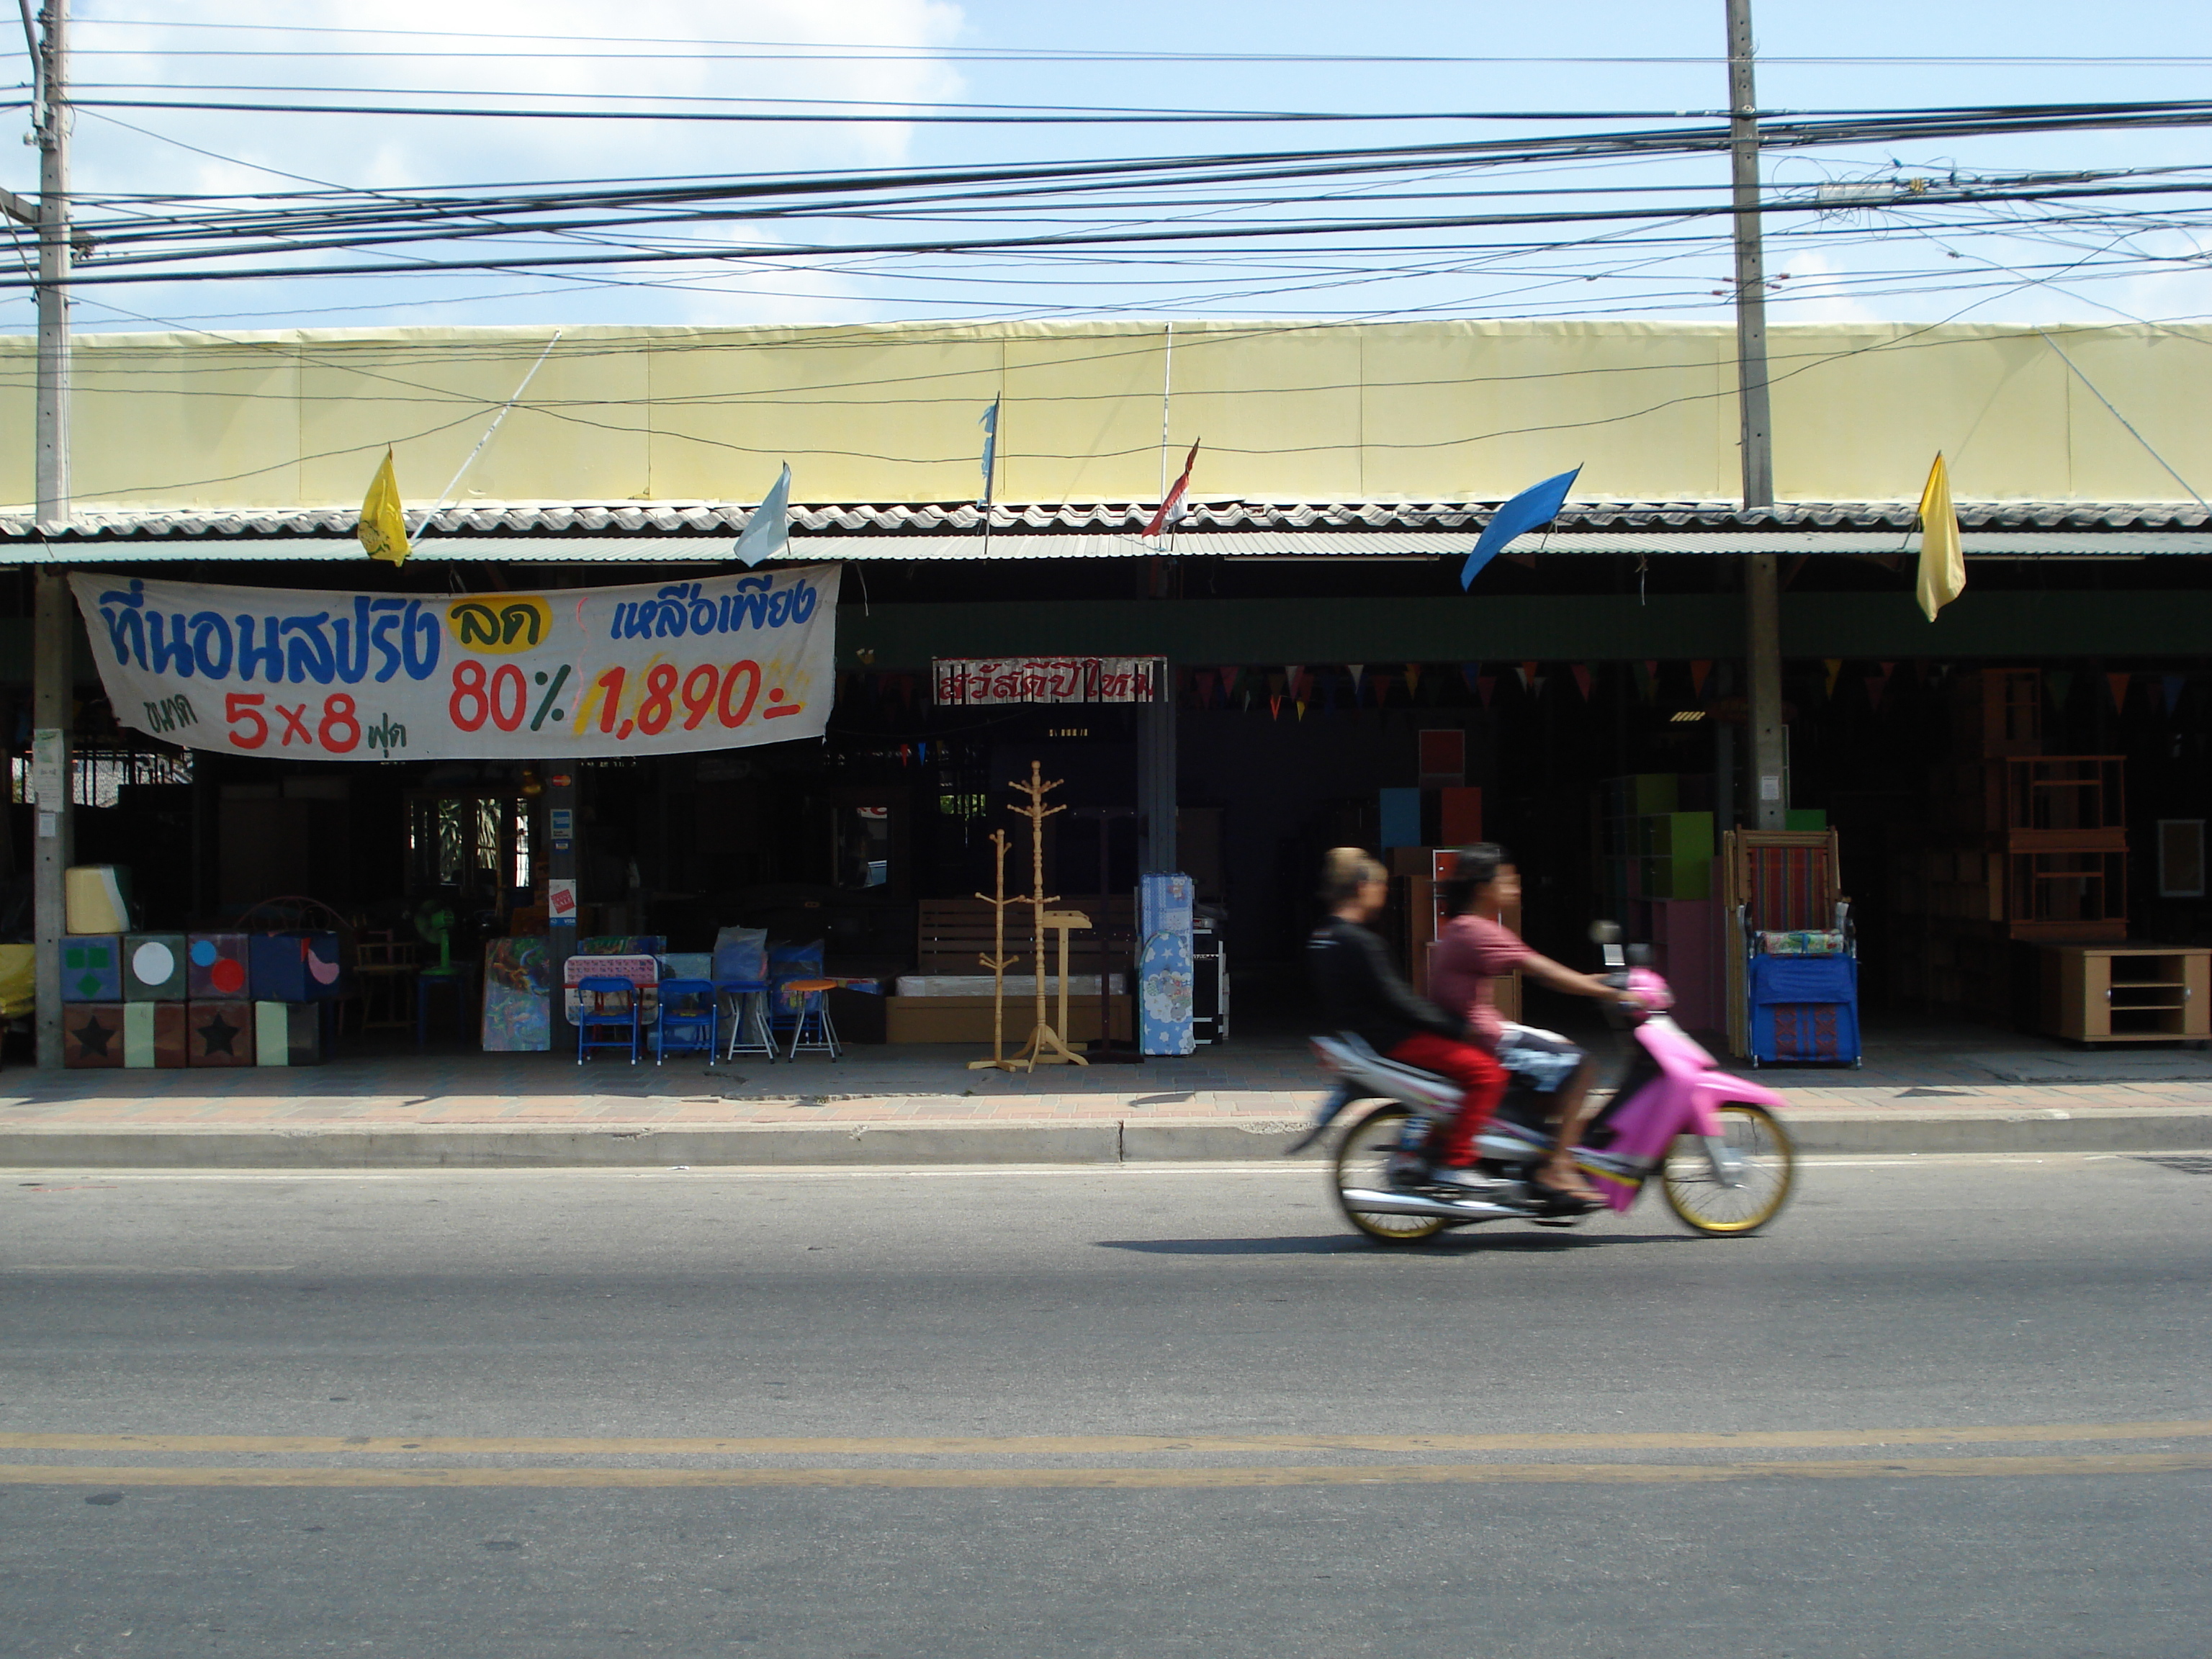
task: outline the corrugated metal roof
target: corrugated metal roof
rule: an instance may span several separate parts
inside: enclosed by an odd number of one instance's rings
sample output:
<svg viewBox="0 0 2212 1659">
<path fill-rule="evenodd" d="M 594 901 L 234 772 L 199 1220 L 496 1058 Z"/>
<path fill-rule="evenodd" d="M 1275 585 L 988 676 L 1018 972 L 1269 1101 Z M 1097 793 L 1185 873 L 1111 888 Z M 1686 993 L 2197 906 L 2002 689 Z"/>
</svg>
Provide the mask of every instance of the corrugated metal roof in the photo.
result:
<svg viewBox="0 0 2212 1659">
<path fill-rule="evenodd" d="M 1137 534 L 1155 508 L 1145 502 L 1000 506 L 992 512 L 988 555 L 994 559 L 1138 557 L 1166 551 L 1186 556 L 1449 556 L 1469 547 L 1497 502 L 1316 502 L 1217 500 L 1196 503 L 1170 538 L 1149 543 Z M 1796 502 L 1748 511 L 1730 501 L 1571 503 L 1550 531 L 1519 539 L 1511 550 L 1568 554 L 1879 553 L 1907 550 L 1917 524 L 1916 502 Z M 729 503 L 483 503 L 441 511 L 420 541 L 419 557 L 539 562 L 720 562 L 750 509 Z M 0 560 L 18 563 L 221 559 L 262 561 L 359 557 L 351 508 L 289 510 L 84 509 L 66 531 L 43 537 L 25 514 L 0 514 Z M 1978 556 L 2203 556 L 2212 552 L 2212 516 L 2194 503 L 2038 501 L 1960 503 L 1966 551 Z M 793 559 L 974 559 L 984 556 L 983 514 L 974 503 L 874 504 L 813 505 L 792 509 Z"/>
</svg>

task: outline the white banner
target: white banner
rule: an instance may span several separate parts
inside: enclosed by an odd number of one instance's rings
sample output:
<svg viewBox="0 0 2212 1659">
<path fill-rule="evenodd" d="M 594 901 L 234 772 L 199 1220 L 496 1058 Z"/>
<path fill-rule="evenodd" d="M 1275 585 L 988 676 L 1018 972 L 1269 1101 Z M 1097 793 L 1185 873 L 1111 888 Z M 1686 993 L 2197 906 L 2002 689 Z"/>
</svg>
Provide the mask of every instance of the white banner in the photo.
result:
<svg viewBox="0 0 2212 1659">
<path fill-rule="evenodd" d="M 211 586 L 77 572 L 71 579 L 107 694 L 119 724 L 183 745 L 265 757 L 358 760 L 634 756 L 733 748 L 823 735 L 834 697 L 834 637 L 839 566 L 817 564 L 650 586 L 416 596 Z"/>
</svg>

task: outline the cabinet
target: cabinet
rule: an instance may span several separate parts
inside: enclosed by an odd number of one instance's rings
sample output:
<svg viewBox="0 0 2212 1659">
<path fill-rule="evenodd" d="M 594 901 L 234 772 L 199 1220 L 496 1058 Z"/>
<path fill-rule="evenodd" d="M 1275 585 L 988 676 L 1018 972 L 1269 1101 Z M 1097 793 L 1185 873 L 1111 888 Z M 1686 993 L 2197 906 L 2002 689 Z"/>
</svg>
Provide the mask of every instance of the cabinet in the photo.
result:
<svg viewBox="0 0 2212 1659">
<path fill-rule="evenodd" d="M 2172 1042 L 2212 1038 L 2212 950 L 2158 946 L 2071 945 L 2045 947 L 2043 953 L 2043 1007 L 2045 1028 L 2050 1034 L 2082 1042 Z"/>
</svg>

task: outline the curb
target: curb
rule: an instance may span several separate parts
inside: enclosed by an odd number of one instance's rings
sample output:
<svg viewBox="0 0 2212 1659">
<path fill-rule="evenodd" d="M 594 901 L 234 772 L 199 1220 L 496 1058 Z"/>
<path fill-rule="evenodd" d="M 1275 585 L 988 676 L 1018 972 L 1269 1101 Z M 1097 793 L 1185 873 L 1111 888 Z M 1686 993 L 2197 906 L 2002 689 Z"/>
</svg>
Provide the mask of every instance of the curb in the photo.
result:
<svg viewBox="0 0 2212 1659">
<path fill-rule="evenodd" d="M 836 1123 L 595 1130 L 536 1127 L 115 1131 L 19 1128 L 0 1131 L 0 1167 L 16 1169 L 498 1169 L 1056 1164 L 1109 1165 L 1276 1159 L 1304 1130 L 1303 1119 Z M 1800 1151 L 1809 1154 L 1947 1152 L 2072 1153 L 2212 1149 L 2212 1109 L 2179 1107 L 2071 1114 L 2054 1109 L 1936 1113 L 1798 1111 L 1786 1116 Z"/>
</svg>

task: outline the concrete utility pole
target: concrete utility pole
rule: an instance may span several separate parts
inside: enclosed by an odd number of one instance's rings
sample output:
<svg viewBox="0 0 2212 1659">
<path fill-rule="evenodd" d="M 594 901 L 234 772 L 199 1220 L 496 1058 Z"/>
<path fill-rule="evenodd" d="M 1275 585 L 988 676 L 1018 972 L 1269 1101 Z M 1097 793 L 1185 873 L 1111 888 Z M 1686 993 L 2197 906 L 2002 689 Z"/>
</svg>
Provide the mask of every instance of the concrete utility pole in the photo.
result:
<svg viewBox="0 0 2212 1659">
<path fill-rule="evenodd" d="M 36 518 L 42 534 L 66 527 L 70 515 L 69 416 L 70 333 L 68 282 L 71 256 L 67 174 L 67 0 L 45 0 L 33 48 L 33 141 L 40 151 L 36 416 Z M 72 603 L 64 568 L 46 563 L 36 572 L 33 633 L 33 788 L 36 794 L 34 851 L 37 1064 L 43 1069 L 62 1066 L 61 944 L 65 933 L 65 872 L 72 854 L 71 770 L 69 752 L 73 670 Z"/>
<path fill-rule="evenodd" d="M 1751 0 L 1726 0 L 1729 78 L 1742 494 L 1746 512 L 1773 504 L 1773 480 L 1760 212 L 1759 142 L 1754 83 Z M 1748 556 L 1745 575 L 1747 629 L 1747 656 L 1751 748 L 1749 822 L 1759 830 L 1785 828 L 1785 733 L 1783 715 L 1778 576 L 1774 555 Z"/>
</svg>

